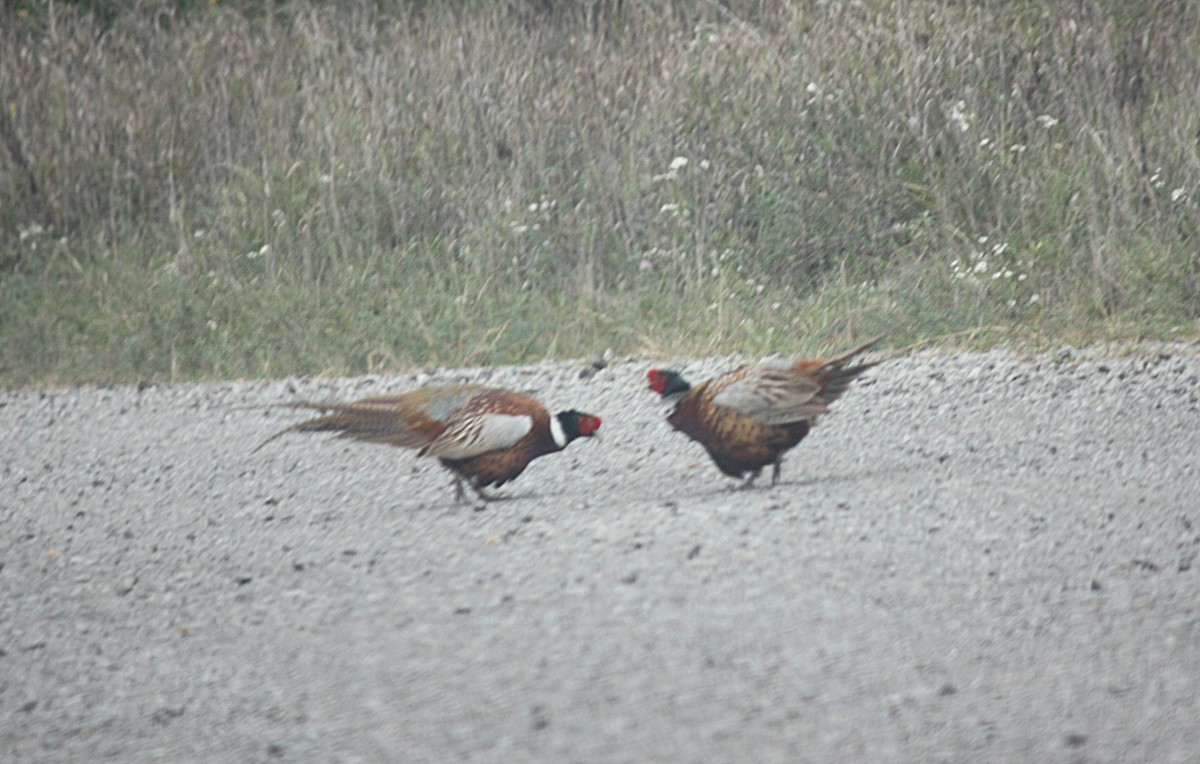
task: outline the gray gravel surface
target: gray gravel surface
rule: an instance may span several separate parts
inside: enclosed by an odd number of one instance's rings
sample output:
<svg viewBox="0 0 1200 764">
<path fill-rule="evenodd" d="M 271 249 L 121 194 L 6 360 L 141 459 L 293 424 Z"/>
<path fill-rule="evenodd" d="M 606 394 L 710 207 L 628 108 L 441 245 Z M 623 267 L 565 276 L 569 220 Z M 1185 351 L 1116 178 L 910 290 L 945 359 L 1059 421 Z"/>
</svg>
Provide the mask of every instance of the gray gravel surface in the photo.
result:
<svg viewBox="0 0 1200 764">
<path fill-rule="evenodd" d="M 7 761 L 558 761 L 567 762 L 872 761 L 1198 761 L 1200 743 L 1200 356 L 1196 347 L 1174 346 L 1119 358 L 1067 349 L 1047 356 L 921 354 L 888 361 L 866 376 L 785 460 L 782 485 L 738 493 L 695 445 L 672 431 L 644 381 L 646 361 L 621 362 L 581 379 L 582 362 L 352 379 L 0 392 L 0 759 Z M 258 442 L 304 413 L 261 405 L 300 399 L 345 399 L 461 377 L 533 391 L 553 408 L 576 406 L 603 415 L 605 438 L 538 460 L 484 512 L 454 505 L 449 474 L 410 452 L 296 433 L 251 454 Z M 675 362 L 696 379 L 734 366 L 735 358 Z"/>
</svg>

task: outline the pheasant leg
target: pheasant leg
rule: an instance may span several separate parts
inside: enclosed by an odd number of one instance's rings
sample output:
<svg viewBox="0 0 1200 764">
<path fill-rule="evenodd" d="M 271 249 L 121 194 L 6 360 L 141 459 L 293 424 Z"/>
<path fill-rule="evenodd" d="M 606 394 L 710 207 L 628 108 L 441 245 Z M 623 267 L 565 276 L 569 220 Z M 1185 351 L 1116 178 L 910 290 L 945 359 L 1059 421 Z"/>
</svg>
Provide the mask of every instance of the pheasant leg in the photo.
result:
<svg viewBox="0 0 1200 764">
<path fill-rule="evenodd" d="M 746 490 L 752 488 L 754 482 L 761 473 L 761 468 L 753 471 L 748 477 L 737 489 L 740 490 Z"/>
</svg>

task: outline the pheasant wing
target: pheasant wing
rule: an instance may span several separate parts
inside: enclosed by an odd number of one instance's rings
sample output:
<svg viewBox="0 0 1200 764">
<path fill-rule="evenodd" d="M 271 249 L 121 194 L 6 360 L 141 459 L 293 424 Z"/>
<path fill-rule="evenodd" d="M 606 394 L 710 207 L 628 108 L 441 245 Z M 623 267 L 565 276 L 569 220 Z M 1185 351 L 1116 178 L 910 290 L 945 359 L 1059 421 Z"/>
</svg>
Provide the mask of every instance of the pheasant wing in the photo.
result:
<svg viewBox="0 0 1200 764">
<path fill-rule="evenodd" d="M 492 451 L 510 448 L 531 431 L 533 424 L 532 416 L 494 413 L 485 413 L 458 418 L 450 422 L 446 430 L 422 451 L 423 455 L 454 460 L 470 458 Z"/>
<path fill-rule="evenodd" d="M 760 424 L 769 426 L 786 424 L 805 420 L 827 411 L 827 405 L 820 395 L 821 390 L 818 382 L 783 366 L 766 365 L 750 370 L 745 377 L 731 384 L 711 398 L 714 405 L 732 409 Z"/>
</svg>

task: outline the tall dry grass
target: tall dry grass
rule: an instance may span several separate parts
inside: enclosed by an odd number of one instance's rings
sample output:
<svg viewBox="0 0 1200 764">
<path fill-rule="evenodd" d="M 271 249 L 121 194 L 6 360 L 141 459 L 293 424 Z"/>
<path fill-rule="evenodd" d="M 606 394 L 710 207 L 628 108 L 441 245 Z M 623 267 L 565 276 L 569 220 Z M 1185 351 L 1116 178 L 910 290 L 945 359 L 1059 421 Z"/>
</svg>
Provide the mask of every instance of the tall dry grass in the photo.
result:
<svg viewBox="0 0 1200 764">
<path fill-rule="evenodd" d="M 425 364 L 517 361 L 613 348 L 619 352 L 791 349 L 887 328 L 900 342 L 958 333 L 1029 342 L 1127 335 L 1168 337 L 1200 335 L 1199 191 L 1200 12 L 1177 2 L 980 3 L 898 2 L 716 3 L 426 3 L 344 7 L 292 2 L 265 13 L 236 8 L 143 4 L 103 19 L 79 4 L 10 10 L 0 29 L 0 349 L 5 383 L 357 371 Z"/>
</svg>

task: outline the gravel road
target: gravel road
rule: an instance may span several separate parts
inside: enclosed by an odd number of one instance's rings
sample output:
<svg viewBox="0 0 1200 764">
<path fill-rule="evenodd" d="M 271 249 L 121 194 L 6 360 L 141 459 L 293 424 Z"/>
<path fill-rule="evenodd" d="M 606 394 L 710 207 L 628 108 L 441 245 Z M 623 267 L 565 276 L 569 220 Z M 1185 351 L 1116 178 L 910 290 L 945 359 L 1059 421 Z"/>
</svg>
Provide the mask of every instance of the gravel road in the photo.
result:
<svg viewBox="0 0 1200 764">
<path fill-rule="evenodd" d="M 664 410 L 644 385 L 647 361 L 619 362 L 583 380 L 580 362 L 386 377 L 0 392 L 0 757 L 7 761 L 427 762 L 1198 761 L 1200 743 L 1200 347 L 1172 345 L 1118 358 L 1096 350 L 1041 356 L 922 353 L 886 362 L 866 375 L 786 460 L 780 486 L 735 492 L 698 447 L 667 428 Z M 537 461 L 484 512 L 454 505 L 450 477 L 436 464 L 395 449 L 297 433 L 251 450 L 304 413 L 262 405 L 301 399 L 345 399 L 457 378 L 532 390 L 553 408 L 579 407 L 605 417 L 604 436 Z M 737 358 L 674 362 L 695 379 L 734 366 Z"/>
</svg>

